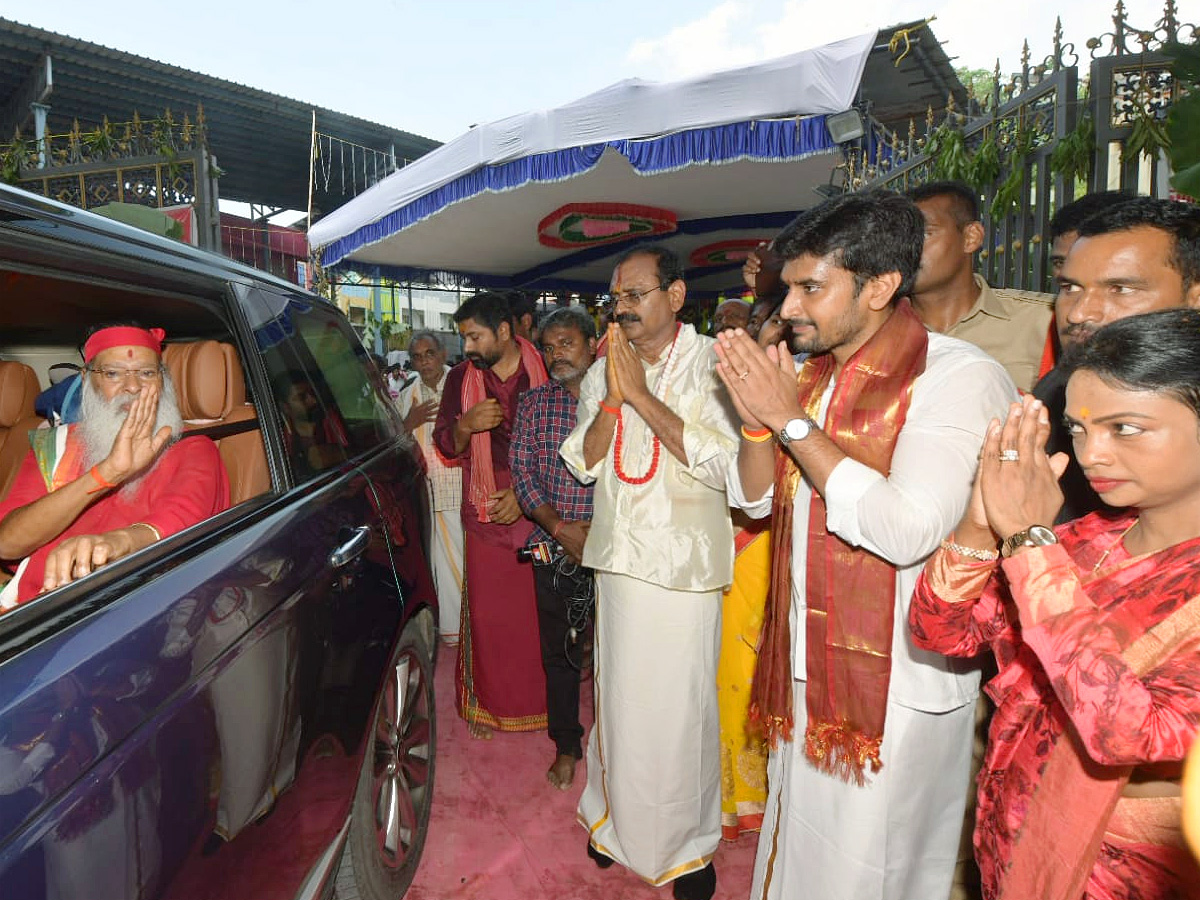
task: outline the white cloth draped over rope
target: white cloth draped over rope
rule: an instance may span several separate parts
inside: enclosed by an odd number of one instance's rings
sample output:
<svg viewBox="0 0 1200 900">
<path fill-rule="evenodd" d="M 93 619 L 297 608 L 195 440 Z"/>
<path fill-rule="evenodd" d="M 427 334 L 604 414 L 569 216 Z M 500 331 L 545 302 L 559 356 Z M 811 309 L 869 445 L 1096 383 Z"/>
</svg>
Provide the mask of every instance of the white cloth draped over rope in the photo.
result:
<svg viewBox="0 0 1200 900">
<path fill-rule="evenodd" d="M 691 130 L 794 116 L 809 116 L 839 112 L 852 107 L 866 61 L 878 34 L 872 32 L 747 67 L 670 83 L 627 79 L 554 110 L 525 113 L 474 128 L 395 173 L 314 224 L 309 233 L 311 247 L 329 247 L 337 242 L 338 250 L 325 254 L 325 264 L 336 262 L 357 247 L 383 240 L 399 227 L 372 227 L 375 223 L 480 168 L 546 154 L 626 140 L 653 138 Z M 425 214 L 435 214 L 438 204 L 430 204 Z"/>
</svg>

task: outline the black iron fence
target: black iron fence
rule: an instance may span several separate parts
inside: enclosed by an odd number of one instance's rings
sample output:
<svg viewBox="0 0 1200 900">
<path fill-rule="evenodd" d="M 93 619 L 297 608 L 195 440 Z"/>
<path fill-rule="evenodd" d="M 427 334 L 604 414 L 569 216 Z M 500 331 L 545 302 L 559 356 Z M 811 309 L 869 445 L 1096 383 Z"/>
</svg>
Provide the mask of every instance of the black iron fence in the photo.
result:
<svg viewBox="0 0 1200 900">
<path fill-rule="evenodd" d="M 887 188 L 904 191 L 931 180 L 947 178 L 963 180 L 978 188 L 983 201 L 986 236 L 981 255 L 981 272 L 992 285 L 1045 291 L 1049 286 L 1049 220 L 1055 211 L 1082 193 L 1119 189 L 1146 195 L 1168 197 L 1170 170 L 1166 155 L 1165 118 L 1181 90 L 1169 57 L 1160 52 L 1167 44 L 1196 37 L 1196 26 L 1179 24 L 1174 1 L 1167 0 L 1162 19 L 1151 29 L 1135 29 L 1127 20 L 1123 4 L 1118 0 L 1112 32 L 1086 41 L 1087 65 L 1082 68 L 1074 44 L 1064 43 L 1061 19 L 1056 28 L 1052 51 L 1041 64 L 1031 65 L 1027 42 L 1020 71 L 1003 84 L 997 63 L 991 95 L 973 100 L 967 110 L 956 110 L 951 100 L 938 117 L 931 109 L 921 130 L 911 122 L 906 138 L 875 125 L 866 140 L 847 154 L 845 189 Z"/>
<path fill-rule="evenodd" d="M 115 202 L 159 208 L 192 204 L 196 217 L 198 245 L 206 249 L 221 251 L 217 181 L 220 171 L 206 144 L 203 107 L 199 107 L 195 122 L 186 114 L 177 122 L 168 109 L 159 117 L 144 120 L 136 113 L 130 122 L 112 123 L 106 118 L 95 128 L 85 129 L 76 121 L 69 132 L 45 135 L 41 140 L 24 137 L 18 132 L 8 144 L 0 144 L 0 177 L 22 189 L 88 210 Z"/>
</svg>

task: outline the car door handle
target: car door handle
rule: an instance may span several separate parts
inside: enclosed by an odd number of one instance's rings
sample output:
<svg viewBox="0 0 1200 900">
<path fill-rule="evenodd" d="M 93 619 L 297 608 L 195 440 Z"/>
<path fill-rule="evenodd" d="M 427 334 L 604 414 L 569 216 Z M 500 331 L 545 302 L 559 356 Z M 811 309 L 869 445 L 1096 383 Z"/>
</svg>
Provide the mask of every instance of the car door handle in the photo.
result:
<svg viewBox="0 0 1200 900">
<path fill-rule="evenodd" d="M 331 568 L 342 568 L 357 558 L 366 550 L 369 543 L 371 532 L 371 526 L 364 525 L 351 529 L 353 535 L 344 543 L 331 552 L 328 559 Z"/>
</svg>

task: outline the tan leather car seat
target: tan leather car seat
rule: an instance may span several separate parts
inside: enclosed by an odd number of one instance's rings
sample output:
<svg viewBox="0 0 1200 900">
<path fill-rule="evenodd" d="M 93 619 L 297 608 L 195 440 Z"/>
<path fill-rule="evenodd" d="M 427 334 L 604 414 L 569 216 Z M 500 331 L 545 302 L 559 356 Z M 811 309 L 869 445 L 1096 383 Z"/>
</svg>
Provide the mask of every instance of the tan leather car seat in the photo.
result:
<svg viewBox="0 0 1200 900">
<path fill-rule="evenodd" d="M 235 505 L 270 489 L 270 476 L 261 431 L 257 426 L 239 433 L 220 436 L 219 426 L 257 422 L 257 413 L 253 405 L 247 402 L 244 377 L 236 350 L 232 345 L 211 339 L 187 343 L 169 344 L 164 349 L 164 362 L 175 386 L 186 431 L 218 428 L 214 437 L 230 481 L 231 503 Z"/>
<path fill-rule="evenodd" d="M 36 414 L 34 408 L 35 400 L 40 390 L 38 379 L 33 369 L 22 363 L 11 361 L 0 361 L 0 499 L 6 495 L 31 447 L 28 438 L 28 432 L 42 421 Z"/>
</svg>

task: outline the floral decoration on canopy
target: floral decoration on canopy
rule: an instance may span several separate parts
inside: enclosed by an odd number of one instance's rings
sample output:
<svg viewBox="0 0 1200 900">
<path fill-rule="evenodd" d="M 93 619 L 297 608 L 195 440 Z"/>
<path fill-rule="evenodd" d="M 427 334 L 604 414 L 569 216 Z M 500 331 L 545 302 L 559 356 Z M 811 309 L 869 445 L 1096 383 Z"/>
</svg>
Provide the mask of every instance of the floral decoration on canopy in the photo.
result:
<svg viewBox="0 0 1200 900">
<path fill-rule="evenodd" d="M 677 229 L 677 216 L 669 210 L 634 204 L 598 203 L 573 203 L 562 206 L 541 220 L 538 226 L 538 239 L 541 244 L 558 249 L 576 249 L 623 241 L 633 238 L 672 233 Z"/>
<path fill-rule="evenodd" d="M 709 267 L 744 263 L 749 253 L 757 249 L 761 243 L 770 238 L 758 238 L 752 239 L 743 238 L 726 240 L 703 245 L 693 250 L 689 256 L 690 265 L 696 267 Z"/>
</svg>

